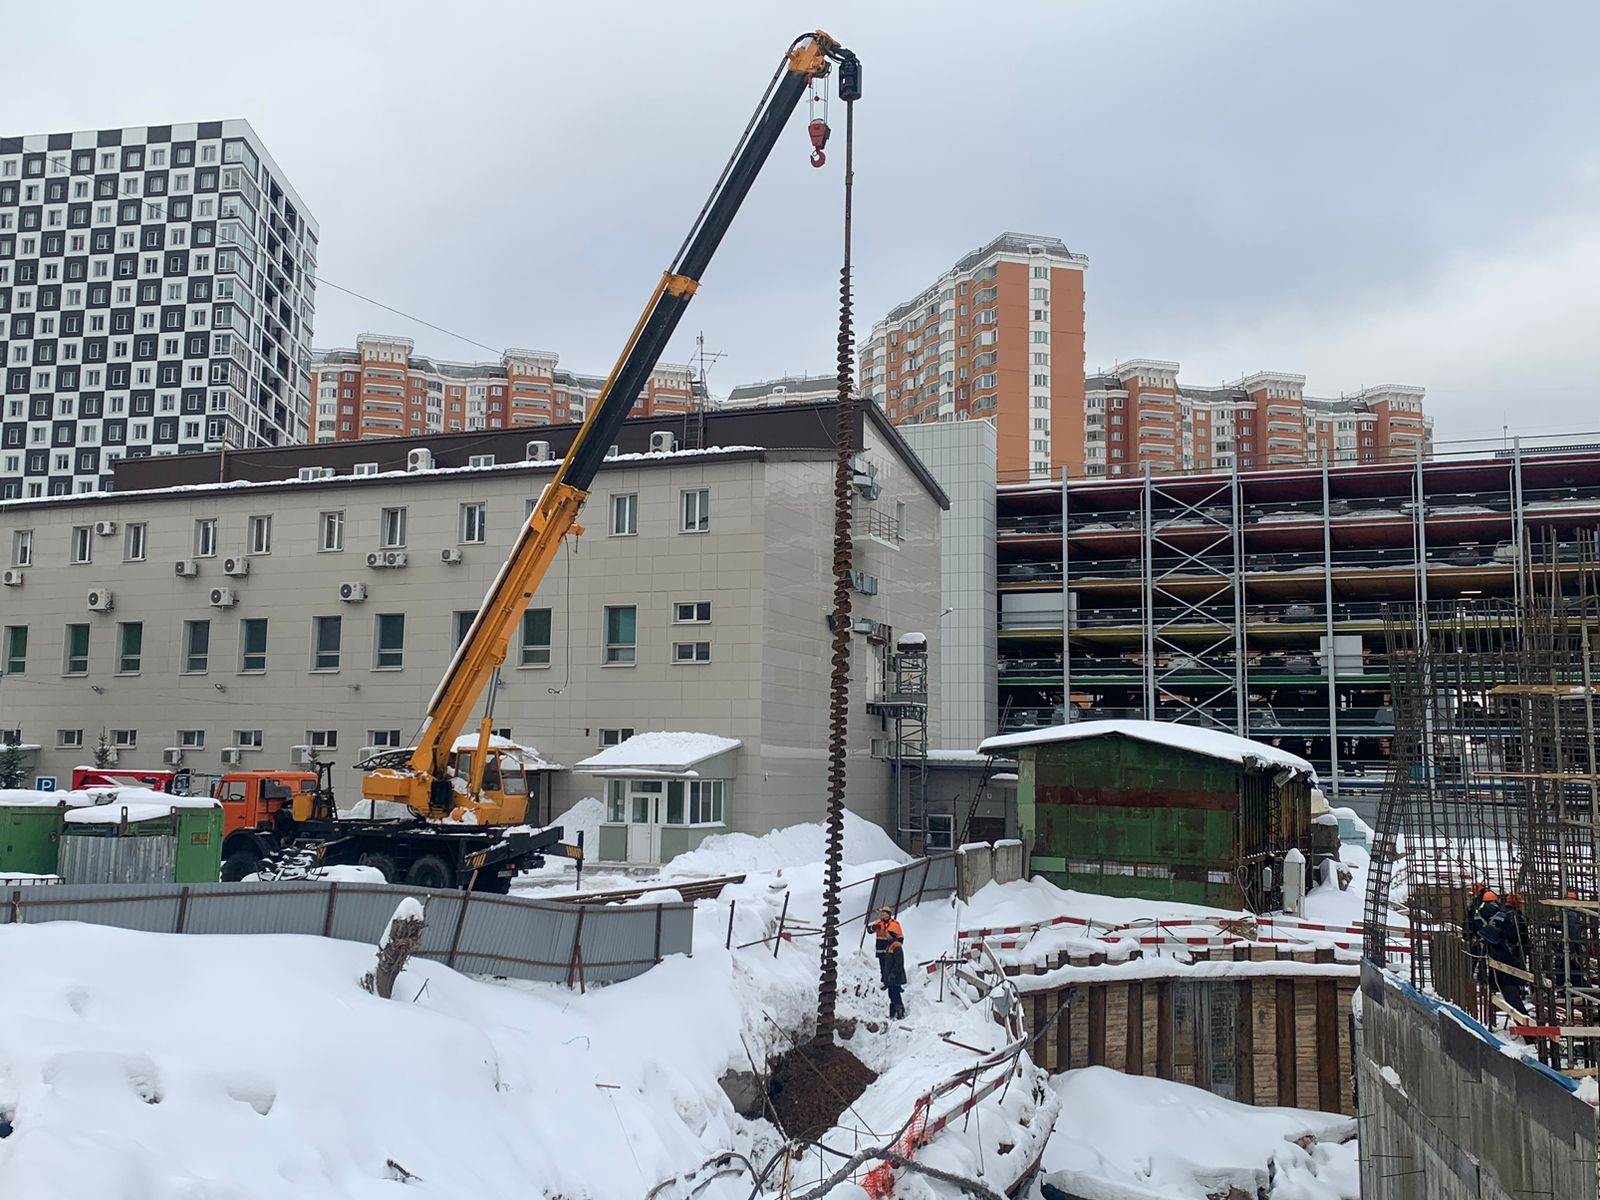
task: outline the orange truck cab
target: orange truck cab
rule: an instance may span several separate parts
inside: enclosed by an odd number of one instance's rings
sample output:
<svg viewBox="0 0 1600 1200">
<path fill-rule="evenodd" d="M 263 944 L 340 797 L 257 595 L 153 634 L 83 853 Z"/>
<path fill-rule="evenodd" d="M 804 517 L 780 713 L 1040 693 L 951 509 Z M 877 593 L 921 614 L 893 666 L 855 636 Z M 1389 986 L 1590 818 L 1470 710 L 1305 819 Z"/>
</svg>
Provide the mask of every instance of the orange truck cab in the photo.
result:
<svg viewBox="0 0 1600 1200">
<path fill-rule="evenodd" d="M 318 780 L 315 771 L 297 771 L 260 770 L 227 773 L 218 779 L 211 795 L 221 803 L 224 815 L 224 841 L 222 879 L 235 880 L 255 870 L 261 859 L 276 848 L 276 836 L 291 827 L 296 814 L 294 810 L 296 797 L 305 797 L 317 790 Z"/>
</svg>

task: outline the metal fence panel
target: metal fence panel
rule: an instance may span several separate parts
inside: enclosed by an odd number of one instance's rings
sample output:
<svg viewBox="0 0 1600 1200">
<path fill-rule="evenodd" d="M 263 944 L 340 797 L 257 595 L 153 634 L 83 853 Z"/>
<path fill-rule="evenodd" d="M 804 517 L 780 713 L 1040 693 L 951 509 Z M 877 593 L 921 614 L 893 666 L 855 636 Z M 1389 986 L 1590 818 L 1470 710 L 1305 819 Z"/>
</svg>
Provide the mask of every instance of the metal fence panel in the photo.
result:
<svg viewBox="0 0 1600 1200">
<path fill-rule="evenodd" d="M 224 934 L 294 933 L 376 944 L 401 899 L 411 895 L 424 901 L 427 923 L 419 953 L 465 972 L 581 986 L 623 980 L 643 973 L 668 954 L 692 953 L 693 905 L 682 901 L 657 905 L 589 906 L 471 893 L 373 885 L 306 882 L 284 883 L 59 885 L 48 888 L 10 888 L 0 895 L 0 922 L 70 920 L 150 932 Z"/>
<path fill-rule="evenodd" d="M 888 904 L 898 912 L 901 908 L 929 899 L 941 898 L 953 894 L 957 886 L 957 855 L 950 853 L 913 861 L 880 873 L 874 880 L 866 912 L 868 922 L 883 904 Z"/>
<path fill-rule="evenodd" d="M 176 873 L 176 838 L 170 835 L 117 837 L 113 836 L 67 835 L 60 840 L 59 870 L 64 882 L 71 884 L 155 883 L 172 880 Z"/>
</svg>

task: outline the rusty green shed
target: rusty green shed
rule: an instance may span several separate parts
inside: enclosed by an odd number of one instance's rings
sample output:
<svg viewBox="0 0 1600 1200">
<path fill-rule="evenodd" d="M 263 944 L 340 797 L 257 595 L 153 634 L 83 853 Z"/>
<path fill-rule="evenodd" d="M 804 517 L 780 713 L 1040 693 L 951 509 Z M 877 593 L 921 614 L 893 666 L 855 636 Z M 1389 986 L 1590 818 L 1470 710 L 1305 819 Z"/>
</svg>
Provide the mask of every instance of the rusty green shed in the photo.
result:
<svg viewBox="0 0 1600 1200">
<path fill-rule="evenodd" d="M 1031 851 L 1031 871 L 1063 887 L 1111 895 L 1196 903 L 1261 912 L 1281 908 L 1282 858 L 1291 847 L 1310 857 L 1310 794 L 1315 771 L 1306 760 L 1277 748 L 1220 731 L 1155 721 L 1101 719 L 989 738 L 980 747 L 983 753 L 1017 757 L 1018 826 Z"/>
</svg>

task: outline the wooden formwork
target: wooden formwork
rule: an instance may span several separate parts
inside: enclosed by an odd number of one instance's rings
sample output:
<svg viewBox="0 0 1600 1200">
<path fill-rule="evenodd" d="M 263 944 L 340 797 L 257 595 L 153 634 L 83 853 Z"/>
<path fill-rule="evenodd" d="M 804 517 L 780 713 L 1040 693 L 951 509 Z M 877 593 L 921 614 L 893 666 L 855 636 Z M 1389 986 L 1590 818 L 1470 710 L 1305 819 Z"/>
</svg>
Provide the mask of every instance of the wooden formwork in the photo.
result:
<svg viewBox="0 0 1600 1200">
<path fill-rule="evenodd" d="M 1006 970 L 1019 976 L 1049 975 L 1049 980 L 1018 978 L 1029 1028 L 1040 1028 L 1066 1002 L 1069 1008 L 1033 1050 L 1036 1063 L 1053 1073 L 1097 1064 L 1128 1073 L 1177 1080 L 1250 1105 L 1292 1107 L 1355 1114 L 1351 1003 L 1360 982 L 1354 964 L 1335 962 L 1332 950 L 1285 950 L 1267 946 L 1237 946 L 1197 952 L 1188 964 L 1173 959 L 1136 959 L 1110 965 L 1103 954 L 1073 956 Z"/>
</svg>

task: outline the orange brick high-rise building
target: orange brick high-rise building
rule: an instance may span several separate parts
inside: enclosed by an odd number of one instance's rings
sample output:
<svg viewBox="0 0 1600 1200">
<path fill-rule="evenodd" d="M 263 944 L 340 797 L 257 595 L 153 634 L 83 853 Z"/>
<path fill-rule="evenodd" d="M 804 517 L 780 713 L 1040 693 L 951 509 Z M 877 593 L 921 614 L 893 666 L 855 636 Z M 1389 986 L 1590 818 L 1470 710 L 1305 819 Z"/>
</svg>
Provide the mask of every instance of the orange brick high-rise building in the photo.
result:
<svg viewBox="0 0 1600 1200">
<path fill-rule="evenodd" d="M 355 348 L 317 351 L 312 367 L 313 437 L 315 441 L 357 440 L 361 438 L 543 425 L 581 420 L 603 385 L 605 377 L 562 370 L 555 352 L 512 349 L 504 352 L 499 363 L 456 363 L 417 356 L 410 338 L 362 334 Z M 690 411 L 699 387 L 689 367 L 660 363 L 633 407 L 632 416 L 643 417 Z"/>
</svg>

